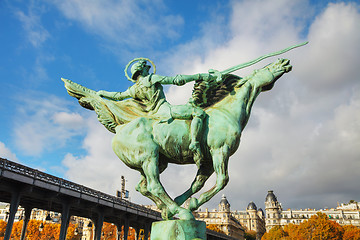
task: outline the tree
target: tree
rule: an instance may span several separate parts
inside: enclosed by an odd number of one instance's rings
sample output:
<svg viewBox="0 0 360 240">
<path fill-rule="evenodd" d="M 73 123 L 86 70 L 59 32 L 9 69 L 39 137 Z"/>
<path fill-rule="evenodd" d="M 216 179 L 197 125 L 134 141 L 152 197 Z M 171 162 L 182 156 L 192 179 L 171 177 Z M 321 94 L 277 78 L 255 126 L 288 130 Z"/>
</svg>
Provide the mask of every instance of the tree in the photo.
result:
<svg viewBox="0 0 360 240">
<path fill-rule="evenodd" d="M 268 233 L 264 234 L 262 240 L 276 240 L 280 239 L 285 240 L 319 240 L 317 239 L 326 240 L 337 240 L 348 239 L 346 240 L 355 239 L 360 239 L 355 237 L 359 234 L 360 230 L 352 228 L 347 226 L 343 227 L 334 221 L 330 220 L 324 213 L 318 212 L 316 215 L 312 216 L 309 220 L 305 221 L 298 225 L 292 224 L 287 225 L 283 227 L 278 226 L 273 227 Z M 347 232 L 346 236 L 344 232 Z"/>
<path fill-rule="evenodd" d="M 135 240 L 136 233 L 135 229 L 130 227 L 128 233 L 128 240 Z"/>
<path fill-rule="evenodd" d="M 209 224 L 205 226 L 207 227 L 206 228 L 210 230 L 225 234 L 224 231 L 222 231 L 218 225 L 214 224 Z"/>
<path fill-rule="evenodd" d="M 67 230 L 66 240 L 76 240 L 80 239 L 80 235 L 79 237 L 76 233 L 75 235 L 76 231 L 76 230 L 78 226 L 71 223 L 70 222 Z M 60 223 L 59 226 L 60 228 Z"/>
<path fill-rule="evenodd" d="M 115 225 L 107 222 L 104 222 L 102 230 L 102 235 L 101 240 L 116 240 L 116 235 L 117 229 Z"/>
<path fill-rule="evenodd" d="M 55 240 L 59 238 L 60 232 L 60 224 L 50 223 L 45 223 L 43 226 L 42 230 L 40 234 L 41 236 L 40 240 Z"/>
<path fill-rule="evenodd" d="M 11 239 L 19 239 L 21 234 L 23 222 L 21 219 L 21 221 L 15 222 L 13 224 L 11 236 Z"/>
<path fill-rule="evenodd" d="M 347 225 L 343 226 L 344 229 L 343 240 L 353 240 L 360 239 L 360 229 L 355 226 L 351 225 Z"/>
<path fill-rule="evenodd" d="M 5 221 L 1 220 L 0 221 L 0 239 L 2 239 L 4 237 L 7 223 Z"/>
<path fill-rule="evenodd" d="M 283 229 L 281 226 L 274 226 L 268 231 L 270 232 L 265 233 L 261 239 L 264 240 L 271 240 L 286 239 L 287 234 Z"/>
<path fill-rule="evenodd" d="M 39 220 L 30 220 L 27 227 L 26 236 L 26 240 L 54 240 L 59 239 L 61 225 L 57 223 L 45 223 Z M 22 229 L 23 221 L 14 222 L 11 235 L 11 240 L 20 239 Z M 75 232 L 77 225 L 70 223 L 68 228 L 66 240 L 79 240 L 81 236 L 76 235 Z M 3 240 L 5 232 L 6 226 L 6 222 L 0 220 L 0 240 Z"/>
<path fill-rule="evenodd" d="M 300 236 L 304 239 L 321 239 L 325 240 L 329 239 L 334 240 L 342 240 L 342 236 L 344 231 L 342 227 L 337 223 L 334 221 L 329 220 L 329 219 L 326 214 L 319 212 L 315 215 L 314 215 L 308 220 L 299 225 L 299 232 Z"/>
<path fill-rule="evenodd" d="M 245 232 L 244 236 L 246 240 L 256 240 L 256 233 L 257 235 L 256 231 L 251 230 L 247 231 L 249 230 L 245 231 Z"/>
<path fill-rule="evenodd" d="M 286 240 L 301 240 L 301 237 L 299 231 L 299 225 L 296 225 L 291 223 L 285 226 L 284 227 L 284 231 L 285 231 L 287 235 Z"/>
<path fill-rule="evenodd" d="M 30 220 L 28 224 L 26 235 L 26 238 L 29 240 L 41 239 L 40 231 L 39 228 L 42 221 L 36 220 Z"/>
</svg>

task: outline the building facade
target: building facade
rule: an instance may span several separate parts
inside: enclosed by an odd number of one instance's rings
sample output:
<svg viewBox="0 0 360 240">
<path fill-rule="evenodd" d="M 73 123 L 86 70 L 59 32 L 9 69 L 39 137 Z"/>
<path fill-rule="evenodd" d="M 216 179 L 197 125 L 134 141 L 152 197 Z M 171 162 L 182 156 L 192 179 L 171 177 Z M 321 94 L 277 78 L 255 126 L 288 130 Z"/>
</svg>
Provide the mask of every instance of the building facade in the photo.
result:
<svg viewBox="0 0 360 240">
<path fill-rule="evenodd" d="M 240 223 L 243 226 L 249 231 L 255 231 L 257 234 L 257 239 L 261 239 L 262 235 L 266 232 L 265 223 L 265 216 L 263 211 L 261 208 L 257 209 L 257 207 L 254 202 L 250 202 L 247 207 L 245 211 L 233 211 L 232 214 Z"/>
<path fill-rule="evenodd" d="M 196 219 L 206 222 L 206 225 L 214 225 L 216 226 L 227 235 L 237 239 L 244 239 L 245 229 L 240 223 L 233 215 L 230 209 L 230 205 L 228 201 L 224 195 L 223 195 L 221 200 L 218 206 L 218 209 L 214 209 L 213 211 L 209 211 L 206 207 L 205 211 L 198 211 L 193 213 Z"/>
<path fill-rule="evenodd" d="M 260 239 L 262 235 L 266 232 L 265 223 L 265 217 L 262 209 L 260 207 L 258 210 L 254 202 L 250 202 L 245 211 L 231 211 L 229 202 L 228 202 L 227 198 L 223 195 L 217 209 L 210 211 L 206 208 L 205 211 L 199 211 L 194 213 L 197 220 L 205 221 L 207 225 L 213 224 L 217 226 L 226 234 L 235 238 L 240 239 L 244 239 L 244 231 L 255 231 L 257 234 L 257 239 Z"/>
<path fill-rule="evenodd" d="M 8 220 L 10 209 L 9 210 L 10 205 L 8 204 L 0 204 L 0 220 L 7 222 Z M 19 221 L 23 218 L 25 209 L 21 208 L 18 208 L 20 209 L 16 212 L 14 221 Z"/>
<path fill-rule="evenodd" d="M 360 204 L 356 202 L 345 204 L 338 205 L 336 208 L 324 209 L 317 210 L 315 209 L 302 209 L 298 210 L 292 209 L 283 210 L 281 205 L 272 191 L 270 190 L 267 195 L 265 199 L 265 206 L 266 214 L 265 218 L 266 230 L 269 231 L 272 227 L 277 226 L 284 226 L 291 223 L 295 224 L 299 224 L 308 219 L 312 216 L 319 212 L 326 214 L 329 218 L 331 220 L 335 221 L 341 225 L 352 225 L 360 227 Z"/>
</svg>

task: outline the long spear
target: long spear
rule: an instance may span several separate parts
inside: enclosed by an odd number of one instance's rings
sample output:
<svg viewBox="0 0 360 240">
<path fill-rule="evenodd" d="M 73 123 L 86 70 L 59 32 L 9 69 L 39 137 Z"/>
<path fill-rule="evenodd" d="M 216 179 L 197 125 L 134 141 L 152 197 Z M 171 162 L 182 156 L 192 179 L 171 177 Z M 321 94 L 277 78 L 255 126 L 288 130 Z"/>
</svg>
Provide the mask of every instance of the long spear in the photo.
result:
<svg viewBox="0 0 360 240">
<path fill-rule="evenodd" d="M 268 54 L 261 56 L 251 61 L 234 66 L 225 70 L 219 72 L 218 70 L 211 69 L 208 71 L 210 74 L 214 74 L 218 76 L 217 82 L 221 81 L 221 75 L 228 74 L 240 69 L 250 66 L 254 64 L 258 63 L 258 62 L 270 57 L 282 54 L 291 50 L 298 47 L 306 45 L 309 42 L 307 41 L 296 45 L 291 46 L 282 50 Z M 220 76 L 220 80 L 219 78 Z"/>
</svg>

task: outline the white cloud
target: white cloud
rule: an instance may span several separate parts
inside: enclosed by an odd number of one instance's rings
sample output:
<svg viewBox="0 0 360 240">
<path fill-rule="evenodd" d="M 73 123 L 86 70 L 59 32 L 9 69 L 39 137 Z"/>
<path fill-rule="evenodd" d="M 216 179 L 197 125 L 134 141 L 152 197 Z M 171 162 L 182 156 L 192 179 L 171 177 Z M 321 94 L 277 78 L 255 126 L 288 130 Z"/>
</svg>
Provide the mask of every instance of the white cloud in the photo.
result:
<svg viewBox="0 0 360 240">
<path fill-rule="evenodd" d="M 67 128 L 75 128 L 75 129 L 80 127 L 84 124 L 84 120 L 82 116 L 80 114 L 76 113 L 58 112 L 53 114 L 52 119 L 54 123 L 61 125 Z"/>
<path fill-rule="evenodd" d="M 33 65 L 30 69 L 26 68 L 20 67 L 20 70 L 22 74 L 22 77 L 27 80 L 26 81 L 25 86 L 29 85 L 30 86 L 34 87 L 39 86 L 50 79 L 48 75 L 47 67 L 47 63 L 48 64 L 55 60 L 52 56 L 43 54 L 39 52 Z"/>
<path fill-rule="evenodd" d="M 15 153 L 14 153 L 8 148 L 7 148 L 3 142 L 0 142 L 0 156 L 3 158 L 13 161 L 18 162 L 18 160 Z"/>
<path fill-rule="evenodd" d="M 15 137 L 14 141 L 18 148 L 26 154 L 36 156 L 40 155 L 45 151 L 63 146 L 66 144 L 67 140 L 74 136 L 82 133 L 82 126 L 85 120 L 79 114 L 69 113 L 68 104 L 67 102 L 54 96 L 48 95 L 35 98 L 24 97 L 18 101 L 20 101 L 17 108 L 18 113 L 19 113 L 14 121 L 15 131 Z M 73 121 L 75 124 L 69 124 L 69 121 Z"/>
<path fill-rule="evenodd" d="M 173 39 L 178 37 L 177 28 L 183 25 L 183 19 L 177 15 L 166 14 L 166 9 L 161 0 L 153 1 L 149 4 L 142 1 L 128 1 L 124 0 L 120 1 L 109 0 L 101 1 L 88 1 L 84 0 L 76 1 L 72 0 L 70 1 L 55 1 L 54 3 L 65 16 L 70 20 L 74 20 L 84 26 L 88 31 L 118 44 L 124 43 L 128 47 L 144 48 L 155 42 L 157 44 L 164 39 Z"/>
<path fill-rule="evenodd" d="M 26 33 L 29 41 L 34 47 L 40 47 L 50 36 L 49 32 L 44 28 L 41 22 L 41 13 L 43 10 L 32 1 L 29 5 L 28 12 L 26 13 L 22 11 L 18 10 L 15 13 L 15 14 L 21 22 Z"/>
<path fill-rule="evenodd" d="M 307 84 L 310 90 L 318 91 L 331 90 L 336 92 L 344 88 L 347 88 L 353 84 L 353 82 L 358 81 L 358 71 L 360 59 L 359 52 L 360 32 L 358 29 L 358 24 L 360 21 L 359 6 L 354 4 L 337 3 L 339 4 L 329 4 L 328 8 L 319 16 L 314 21 L 310 28 L 308 37 L 310 44 L 304 49 L 302 49 L 303 53 L 299 60 L 298 66 L 299 70 L 299 77 L 301 77 L 303 83 Z"/>
</svg>

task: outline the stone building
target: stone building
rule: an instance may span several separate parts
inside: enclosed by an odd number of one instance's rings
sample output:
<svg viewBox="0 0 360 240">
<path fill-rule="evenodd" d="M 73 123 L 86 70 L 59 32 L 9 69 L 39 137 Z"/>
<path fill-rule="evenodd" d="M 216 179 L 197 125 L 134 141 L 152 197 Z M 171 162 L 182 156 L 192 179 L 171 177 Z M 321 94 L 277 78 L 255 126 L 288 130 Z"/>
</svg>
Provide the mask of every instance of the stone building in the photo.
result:
<svg viewBox="0 0 360 240">
<path fill-rule="evenodd" d="M 347 204 L 342 204 L 335 208 L 325 209 L 315 210 L 317 209 L 299 209 L 301 210 L 291 209 L 283 210 L 281 205 L 272 191 L 268 191 L 268 193 L 265 199 L 266 221 L 266 230 L 269 231 L 273 227 L 277 225 L 284 226 L 290 223 L 299 224 L 308 219 L 312 216 L 319 212 L 326 214 L 329 218 L 331 220 L 335 221 L 341 225 L 352 225 L 360 227 L 360 204 L 355 202 Z"/>
<path fill-rule="evenodd" d="M 266 217 L 265 223 L 266 227 L 266 231 L 270 230 L 273 226 L 280 225 L 281 211 L 282 210 L 281 205 L 277 200 L 277 199 L 272 190 L 269 190 L 267 195 L 265 199 L 265 208 L 266 214 L 265 219 Z"/>
<path fill-rule="evenodd" d="M 266 232 L 265 223 L 265 216 L 263 211 L 261 208 L 257 209 L 257 207 L 254 202 L 250 202 L 247 207 L 245 211 L 233 211 L 232 214 L 240 223 L 243 226 L 248 230 L 251 231 L 255 231 L 257 234 L 257 239 L 260 239 L 265 232 Z"/>
<path fill-rule="evenodd" d="M 7 204 L 0 203 L 0 220 L 2 220 L 6 222 L 8 221 L 9 214 L 10 210 L 10 206 L 11 205 Z M 18 208 L 20 209 L 16 212 L 14 221 L 20 221 L 22 219 L 25 210 L 22 208 Z"/>
<path fill-rule="evenodd" d="M 254 202 L 250 202 L 245 211 L 231 211 L 229 202 L 228 202 L 227 198 L 223 195 L 218 207 L 219 208 L 212 211 L 205 209 L 205 211 L 199 211 L 194 213 L 196 219 L 200 220 L 205 221 L 207 225 L 212 224 L 216 225 L 223 231 L 228 235 L 238 239 L 243 239 L 245 230 L 252 230 L 257 232 L 257 239 L 260 239 L 262 235 L 266 232 L 265 225 L 265 217 L 262 209 L 260 207 L 258 210 Z"/>
<path fill-rule="evenodd" d="M 200 210 L 194 213 L 195 218 L 198 220 L 205 221 L 207 225 L 215 225 L 222 231 L 229 236 L 238 239 L 244 239 L 245 228 L 239 222 L 232 214 L 229 203 L 225 196 L 223 195 L 221 200 L 218 206 L 218 209 L 214 209 L 213 211 L 209 211 L 206 207 L 205 212 Z"/>
</svg>

